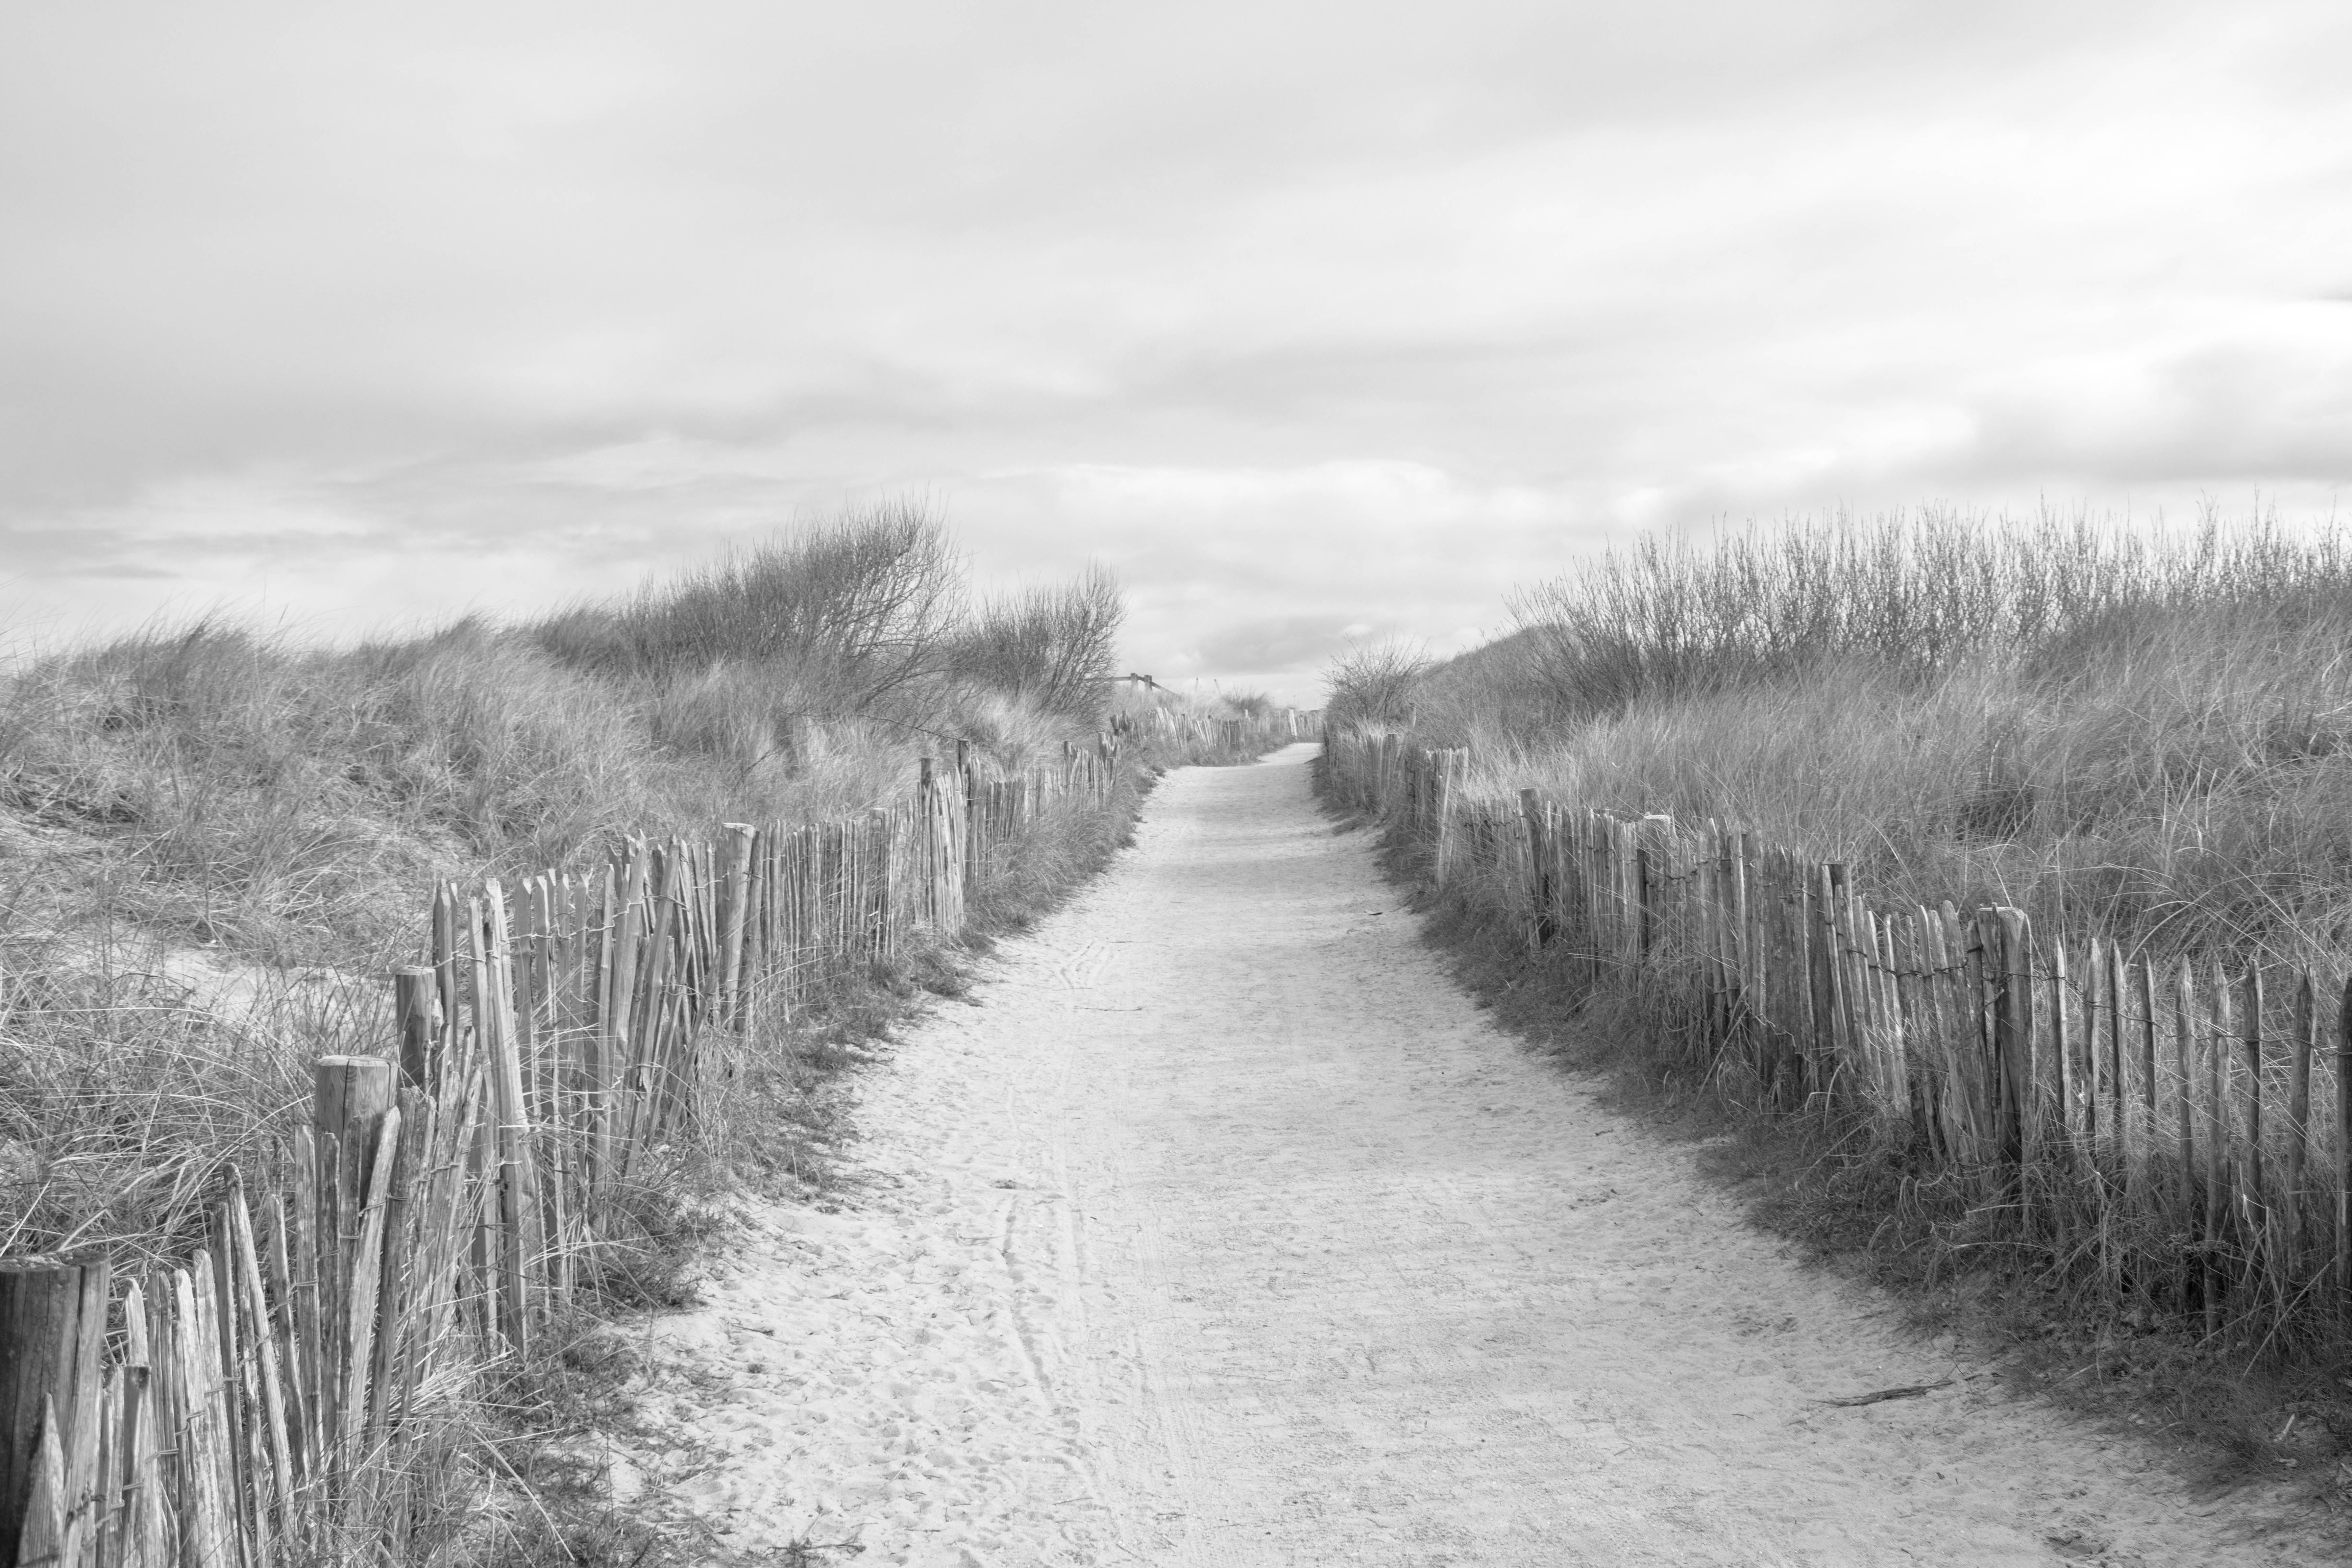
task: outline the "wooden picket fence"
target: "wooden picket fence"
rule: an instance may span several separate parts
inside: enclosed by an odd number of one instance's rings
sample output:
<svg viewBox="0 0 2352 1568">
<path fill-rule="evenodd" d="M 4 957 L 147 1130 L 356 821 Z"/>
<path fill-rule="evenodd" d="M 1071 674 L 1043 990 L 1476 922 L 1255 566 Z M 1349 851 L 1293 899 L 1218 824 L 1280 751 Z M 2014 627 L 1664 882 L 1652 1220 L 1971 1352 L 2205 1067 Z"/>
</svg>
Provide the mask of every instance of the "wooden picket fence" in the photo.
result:
<svg viewBox="0 0 2352 1568">
<path fill-rule="evenodd" d="M 1422 750 L 1394 733 L 1328 737 L 1333 787 L 1423 847 L 1439 887 L 1493 902 L 1524 923 L 1529 947 L 1578 968 L 1592 987 L 1633 987 L 1686 1065 L 1768 1110 L 1852 1115 L 1922 1173 L 1962 1183 L 1976 1211 L 2012 1238 L 2104 1270 L 2113 1285 L 2222 1327 L 2352 1332 L 2352 985 L 2231 962 L 2157 963 L 2113 942 L 2034 929 L 2021 910 L 1874 904 L 1839 865 L 1738 831 L 1654 816 L 1632 820 L 1538 794 L 1472 788 L 1470 752 Z"/>
<path fill-rule="evenodd" d="M 1301 741 L 1320 740 L 1322 733 L 1320 710 L 1285 709 L 1253 717 L 1227 718 L 1165 707 L 1151 709 L 1142 717 L 1125 721 L 1151 738 L 1236 752 Z"/>
<path fill-rule="evenodd" d="M 1024 832 L 1051 811 L 1106 809 L 1122 776 L 1118 741 L 1109 735 L 1051 765 L 998 777 L 961 753 L 952 767 L 924 760 L 915 791 L 890 808 L 808 826 L 730 825 L 713 841 L 626 842 L 598 866 L 436 892 L 425 962 L 393 976 L 398 1037 L 382 1056 L 320 1059 L 310 1122 L 219 1195 L 203 1245 L 184 1267 L 120 1282 L 103 1257 L 0 1260 L 0 1539 L 23 1568 L 278 1568 L 429 1559 L 423 1537 L 437 1442 L 490 1375 L 562 1313 L 608 1250 L 628 1245 L 617 1206 L 670 1168 L 668 1153 L 695 1137 L 713 1084 L 740 1060 L 764 1009 L 789 1008 L 919 940 L 963 931 L 969 900 L 1005 870 Z"/>
</svg>

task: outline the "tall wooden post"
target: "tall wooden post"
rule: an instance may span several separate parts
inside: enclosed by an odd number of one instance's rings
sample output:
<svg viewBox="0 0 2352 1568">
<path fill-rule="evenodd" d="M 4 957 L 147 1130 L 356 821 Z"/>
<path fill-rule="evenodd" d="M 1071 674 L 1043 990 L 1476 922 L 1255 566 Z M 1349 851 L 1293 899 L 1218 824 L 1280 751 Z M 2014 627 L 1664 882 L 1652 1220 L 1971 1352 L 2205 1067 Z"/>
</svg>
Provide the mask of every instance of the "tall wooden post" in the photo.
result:
<svg viewBox="0 0 2352 1568">
<path fill-rule="evenodd" d="M 439 994 L 438 1026 L 439 1038 L 436 1055 L 444 1062 L 451 1060 L 458 1044 L 460 1008 L 463 991 L 458 931 L 460 916 L 456 885 L 445 882 L 436 887 L 432 914 L 432 957 Z"/>
<path fill-rule="evenodd" d="M 2116 1165 L 2126 1179 L 2137 1156 L 2137 1141 L 2132 1129 L 2128 1103 L 2126 1035 L 2127 977 L 2121 942 L 2111 938 L 2106 946 L 2105 989 L 2108 1006 L 2108 1050 L 2106 1065 L 2110 1096 L 2111 1131 Z"/>
<path fill-rule="evenodd" d="M 2337 1144 L 2337 1168 L 2334 1173 L 2334 1257 L 2335 1282 L 2340 1302 L 2352 1301 L 2352 977 L 2348 977 L 2340 1001 L 2336 1058 Z"/>
<path fill-rule="evenodd" d="M 2185 956 L 2179 960 L 2175 978 L 2173 1012 L 2175 1079 L 2177 1083 L 2174 1127 L 2176 1224 L 2189 1226 L 2195 1195 L 2194 1054 L 2193 1045 L 2194 983 L 2190 963 Z"/>
<path fill-rule="evenodd" d="M 110 1267 L 102 1256 L 88 1255 L 61 1259 L 33 1257 L 0 1262 L 0 1545 L 10 1562 L 34 1562 L 45 1552 L 69 1564 L 76 1562 L 90 1524 L 97 1477 L 100 1381 L 100 1358 L 106 1324 Z"/>
<path fill-rule="evenodd" d="M 1822 926 L 1830 1017 L 1822 1031 L 1828 1051 L 1823 1079 L 1825 1089 L 1832 1087 L 1840 1068 L 1850 1068 L 1859 1073 L 1867 1068 L 1867 1052 L 1855 991 L 1857 978 L 1849 966 L 1856 947 L 1850 929 L 1853 896 L 1849 865 L 1843 862 L 1827 862 L 1822 867 Z"/>
<path fill-rule="evenodd" d="M 740 1026 L 742 1018 L 741 990 L 747 911 L 750 904 L 751 868 L 757 831 L 751 824 L 729 823 L 722 826 L 727 838 L 723 870 L 719 1002 L 721 1018 L 730 1025 Z"/>
<path fill-rule="evenodd" d="M 2246 1237 L 2251 1257 L 2261 1258 L 2272 1226 L 2268 1186 L 2263 1152 L 2263 1046 L 2265 1003 L 2264 983 L 2259 961 L 2250 963 L 2243 982 L 2244 1010 L 2239 1042 L 2242 1048 L 2248 1076 L 2243 1122 L 2247 1140 L 2239 1202 L 2252 1233 Z"/>
<path fill-rule="evenodd" d="M 937 931 L 943 923 L 942 914 L 944 900 L 940 883 L 940 831 L 935 795 L 937 790 L 934 759 L 927 753 L 919 759 L 916 815 L 919 822 L 923 888 L 919 912 L 919 918 Z"/>
<path fill-rule="evenodd" d="M 394 972 L 395 1012 L 399 1038 L 401 1081 L 411 1088 L 424 1089 L 436 1080 L 438 1067 L 433 1047 L 436 1038 L 439 990 L 436 970 L 426 966 L 406 966 Z"/>
<path fill-rule="evenodd" d="M 2281 1204 L 2284 1210 L 2283 1243 L 2291 1267 L 2300 1262 L 2304 1228 L 2303 1213 L 2310 1131 L 2310 1082 L 2313 1059 L 2317 1045 L 2316 990 L 2307 971 L 2299 977 L 2290 1070 L 2286 1163 Z"/>
<path fill-rule="evenodd" d="M 2220 1332 L 2223 1296 L 2228 1287 L 2221 1270 L 2219 1245 L 2230 1210 L 2231 1121 L 2230 1095 L 2235 1025 L 2231 989 L 2224 968 L 2217 961 L 2212 969 L 2210 1030 L 2204 1061 L 2209 1110 L 2205 1152 L 2205 1195 L 2201 1236 L 2208 1245 L 2201 1255 L 2205 1268 L 2205 1320 L 2209 1335 Z"/>
<path fill-rule="evenodd" d="M 2001 1086 L 1997 1123 L 2000 1158 L 2020 1168 L 2025 1161 L 2031 1082 L 2030 1046 L 2032 1020 L 2032 961 L 2027 923 L 2022 910 L 2000 907 L 1987 911 L 1990 918 L 1986 934 L 1994 940 L 1992 970 L 1999 988 L 1993 1013 L 1994 1055 Z"/>
<path fill-rule="evenodd" d="M 1745 901 L 1739 887 L 1740 862 L 1738 847 L 1743 835 L 1719 826 L 1713 833 L 1715 907 L 1709 915 L 1717 931 L 1715 951 L 1720 979 L 1719 1042 L 1727 1047 L 1737 1036 L 1744 985 Z"/>
<path fill-rule="evenodd" d="M 1817 862 L 1809 869 L 1804 887 L 1803 921 L 1809 998 L 1810 1025 L 1806 1063 L 1808 1093 L 1828 1096 L 1833 1087 L 1837 1064 L 1837 944 L 1834 939 L 1837 879 L 1843 868 Z"/>
<path fill-rule="evenodd" d="M 1552 848 L 1537 791 L 1530 787 L 1520 790 L 1520 804 L 1528 832 L 1531 871 L 1531 891 L 1535 910 L 1533 931 L 1534 945 L 1539 950 L 1551 942 L 1557 929 Z"/>
<path fill-rule="evenodd" d="M 331 1463 L 344 1436 L 365 1419 L 365 1405 L 350 1410 L 355 1346 L 352 1327 L 360 1293 L 370 1293 L 379 1276 L 380 1261 L 362 1258 L 367 1181 L 384 1116 L 394 1108 L 396 1070 L 392 1063 L 380 1058 L 331 1056 L 315 1063 L 312 1127 L 317 1163 L 315 1184 L 319 1244 L 318 1385 L 321 1457 Z"/>
<path fill-rule="evenodd" d="M 2058 1135 L 2073 1157 L 2085 1155 L 2093 1133 L 2088 1109 L 2095 1095 L 2095 1087 L 2085 1085 L 2075 1043 L 2069 1036 L 2065 1005 L 2070 973 L 2063 931 L 2051 948 L 2048 990 L 2052 1049 L 2057 1079 L 2059 1118 Z"/>
<path fill-rule="evenodd" d="M 1636 953 L 1646 960 L 1651 951 L 1654 938 L 1654 914 L 1653 889 L 1656 870 L 1651 835 L 1645 830 L 1645 826 L 1636 827 L 1633 840 Z"/>
<path fill-rule="evenodd" d="M 968 740 L 960 738 L 956 741 L 956 766 L 961 788 L 964 822 L 963 863 L 963 888 L 968 898 L 979 885 L 981 845 L 977 816 L 978 804 Z"/>
<path fill-rule="evenodd" d="M 2140 1008 L 2138 1042 L 2141 1070 L 2141 1100 L 2146 1128 L 2141 1152 L 2144 1166 L 2152 1165 L 2161 1135 L 2158 1124 L 2158 1026 L 2153 958 L 2144 958 L 2137 966 L 2137 992 Z"/>
<path fill-rule="evenodd" d="M 1434 820 L 1433 828 L 1434 884 L 1441 891 L 1445 885 L 1449 866 L 1454 752 L 1451 751 L 1423 752 L 1425 760 L 1433 764 L 1432 781 L 1429 786 L 1430 810 Z"/>
</svg>

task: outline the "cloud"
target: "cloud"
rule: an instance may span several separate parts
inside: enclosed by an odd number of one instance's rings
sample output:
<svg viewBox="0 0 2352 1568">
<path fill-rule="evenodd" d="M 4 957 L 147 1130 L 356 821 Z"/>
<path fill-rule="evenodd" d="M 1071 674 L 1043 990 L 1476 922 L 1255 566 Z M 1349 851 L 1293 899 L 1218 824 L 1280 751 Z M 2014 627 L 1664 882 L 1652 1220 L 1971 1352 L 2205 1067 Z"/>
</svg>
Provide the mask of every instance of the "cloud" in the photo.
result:
<svg viewBox="0 0 2352 1568">
<path fill-rule="evenodd" d="M 0 31 L 0 611 L 100 626 L 176 604 L 256 603 L 341 628 L 478 606 L 517 612 L 599 591 L 861 496 L 919 493 L 945 508 L 985 575 L 1041 577 L 1100 556 L 1135 592 L 1134 657 L 1209 679 L 1310 669 L 1317 642 L 1360 622 L 1446 643 L 1503 620 L 1503 595 L 1633 531 L 1839 505 L 2059 500 L 2137 506 L 2256 489 L 2322 505 L 2345 475 L 2352 388 L 2342 258 L 2352 246 L 2352 112 L 2326 66 L 2352 44 L 2352 17 L 2314 4 L 1732 3 L 1199 5 L 1171 7 L 681 5 L 189 8 L 147 4 L 15 8 Z"/>
<path fill-rule="evenodd" d="M 1225 626 L 1203 644 L 1200 654 L 1212 668 L 1286 673 L 1312 670 L 1348 639 L 1347 624 L 1328 616 L 1286 615 Z"/>
<path fill-rule="evenodd" d="M 2025 471 L 2067 473 L 2101 487 L 2295 479 L 2336 484 L 2352 483 L 2352 310 L 2309 304 L 2277 309 L 2242 333 L 2167 352 L 2055 366 L 2039 381 L 2003 388 L 1980 412 L 1979 430 L 1966 452 L 1961 470 L 1986 473 Z"/>
<path fill-rule="evenodd" d="M 1170 679 L 1234 677 L 1301 700 L 1312 692 L 1312 673 L 1349 643 L 1379 631 L 1461 647 L 1465 628 L 1498 627 L 1507 617 L 1502 598 L 1524 573 L 1563 569 L 1593 533 L 1574 494 L 1505 479 L 1482 479 L 1404 461 L 1342 461 L 1285 468 L 1209 468 L 1084 466 L 998 476 L 959 497 L 956 512 L 974 539 L 992 540 L 1017 526 L 1044 531 L 1072 553 L 1085 549 L 1119 574 L 1132 598 L 1129 643 L 1152 673 Z"/>
</svg>

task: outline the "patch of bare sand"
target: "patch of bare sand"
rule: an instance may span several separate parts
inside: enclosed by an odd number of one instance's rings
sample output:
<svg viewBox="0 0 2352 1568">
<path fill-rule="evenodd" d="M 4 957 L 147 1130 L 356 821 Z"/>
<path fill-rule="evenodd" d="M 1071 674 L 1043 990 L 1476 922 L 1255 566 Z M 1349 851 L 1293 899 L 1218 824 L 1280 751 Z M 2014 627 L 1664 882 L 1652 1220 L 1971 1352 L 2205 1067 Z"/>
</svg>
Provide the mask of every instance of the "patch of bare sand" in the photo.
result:
<svg viewBox="0 0 2352 1568">
<path fill-rule="evenodd" d="M 2332 1561 L 2329 1549 L 2257 1500 L 2193 1502 L 2139 1446 L 1997 1389 L 1904 1330 L 1884 1301 L 1794 1262 L 1664 1148 L 1490 1028 L 1419 943 L 1358 836 L 1337 839 L 1312 810 L 1298 747 L 1260 768 L 1178 773 L 1156 794 L 1132 854 L 1003 960 L 974 1006 L 943 1009 L 863 1081 L 856 1180 L 838 1213 L 755 1205 L 698 1312 L 653 1325 L 652 1442 L 617 1467 L 623 1494 L 656 1518 L 699 1515 L 740 1562 L 776 1562 L 792 1539 L 861 1544 L 861 1563 L 1033 1564 L 2291 1564 Z M 1927 1396 L 1845 1409 L 1823 1398 L 1950 1378 Z"/>
</svg>

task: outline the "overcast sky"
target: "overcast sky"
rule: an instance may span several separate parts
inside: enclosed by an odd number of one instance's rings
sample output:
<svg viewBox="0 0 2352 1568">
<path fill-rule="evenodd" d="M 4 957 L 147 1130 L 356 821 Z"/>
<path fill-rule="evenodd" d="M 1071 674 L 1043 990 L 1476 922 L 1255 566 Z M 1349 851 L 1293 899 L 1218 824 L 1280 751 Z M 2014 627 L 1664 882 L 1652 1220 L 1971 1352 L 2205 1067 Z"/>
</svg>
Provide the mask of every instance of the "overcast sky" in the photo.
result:
<svg viewBox="0 0 2352 1568">
<path fill-rule="evenodd" d="M 960 5 L 733 3 L 281 6 L 16 0 L 0 11 L 0 615 L 49 640 L 224 604 L 332 636 L 477 609 L 529 612 L 875 496 L 929 499 L 992 579 L 1057 577 L 1097 557 L 1130 586 L 1135 667 L 1312 695 L 1314 669 L 1349 636 L 1403 634 L 1444 650 L 1506 625 L 1505 595 L 1636 530 L 1930 500 L 2186 517 L 2200 500 L 2325 515 L 2352 467 L 2352 9 L 2337 4 L 1740 3 Z"/>
</svg>

